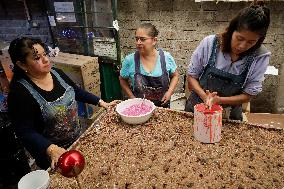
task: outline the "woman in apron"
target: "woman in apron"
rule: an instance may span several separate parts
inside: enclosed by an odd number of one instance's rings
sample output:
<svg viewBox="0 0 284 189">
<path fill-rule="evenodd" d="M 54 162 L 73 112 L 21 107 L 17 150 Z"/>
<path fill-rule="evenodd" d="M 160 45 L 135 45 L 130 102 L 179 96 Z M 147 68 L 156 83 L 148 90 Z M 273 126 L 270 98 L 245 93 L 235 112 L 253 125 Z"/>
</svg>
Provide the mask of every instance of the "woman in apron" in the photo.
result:
<svg viewBox="0 0 284 189">
<path fill-rule="evenodd" d="M 271 53 L 262 45 L 266 35 L 270 22 L 270 12 L 268 8 L 264 6 L 263 2 L 256 2 L 250 6 L 241 10 L 230 22 L 225 32 L 221 34 L 208 36 L 204 38 L 192 55 L 188 70 L 188 82 L 191 93 L 187 101 L 185 110 L 193 113 L 193 106 L 204 101 L 206 105 L 210 106 L 215 103 L 219 104 L 230 111 L 230 119 L 242 120 L 242 103 L 249 102 L 251 98 L 262 91 L 262 82 L 264 79 L 264 74 L 268 65 Z"/>
<path fill-rule="evenodd" d="M 103 106 L 106 108 L 111 104 L 105 102 L 98 97 L 81 89 L 66 75 L 61 70 L 51 68 L 51 64 L 47 56 L 45 46 L 41 41 L 28 38 L 20 38 L 11 42 L 9 49 L 9 53 L 14 66 L 14 74 L 10 86 L 10 91 L 8 97 L 8 109 L 12 124 L 15 129 L 16 134 L 22 142 L 25 147 L 35 159 L 38 166 L 45 169 L 51 165 L 53 168 L 58 159 L 74 141 L 78 138 L 81 133 L 81 127 L 79 121 L 77 112 L 78 110 L 76 101 Z"/>
<path fill-rule="evenodd" d="M 126 94 L 130 98 L 145 98 L 152 101 L 156 106 L 169 107 L 170 103 L 170 98 L 174 91 L 178 82 L 179 76 L 176 64 L 173 58 L 170 53 L 166 52 L 161 49 L 156 50 L 158 31 L 155 26 L 149 23 L 144 23 L 137 28 L 135 35 L 136 45 L 137 51 L 127 56 L 124 61 L 120 73 L 120 83 L 122 88 Z M 128 81 L 130 78 L 130 86 Z"/>
</svg>

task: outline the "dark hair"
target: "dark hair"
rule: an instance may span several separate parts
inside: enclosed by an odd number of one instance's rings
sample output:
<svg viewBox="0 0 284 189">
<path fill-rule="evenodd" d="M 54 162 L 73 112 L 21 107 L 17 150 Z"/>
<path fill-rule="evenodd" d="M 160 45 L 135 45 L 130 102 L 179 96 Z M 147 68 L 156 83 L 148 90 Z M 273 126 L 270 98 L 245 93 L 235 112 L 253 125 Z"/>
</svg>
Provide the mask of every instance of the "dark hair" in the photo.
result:
<svg viewBox="0 0 284 189">
<path fill-rule="evenodd" d="M 136 29 L 140 29 L 141 28 L 147 30 L 147 34 L 152 37 L 157 37 L 159 33 L 159 32 L 155 26 L 153 24 L 149 23 L 143 23 Z"/>
<path fill-rule="evenodd" d="M 254 1 L 250 6 L 243 9 L 231 20 L 228 27 L 227 27 L 225 32 L 218 36 L 221 38 L 221 50 L 224 52 L 228 52 L 228 54 L 231 50 L 231 41 L 233 32 L 236 31 L 249 30 L 249 31 L 258 33 L 261 37 L 260 38 L 254 46 L 242 54 L 243 55 L 253 51 L 259 48 L 263 42 L 266 36 L 267 31 L 270 23 L 270 9 L 265 6 L 263 1 Z"/>
<path fill-rule="evenodd" d="M 14 65 L 13 73 L 14 71 L 14 73 L 12 81 L 16 79 L 16 80 L 20 78 L 24 77 L 25 73 L 16 63 L 18 61 L 20 61 L 22 63 L 26 63 L 26 59 L 29 53 L 36 53 L 35 49 L 34 49 L 33 45 L 38 44 L 42 46 L 45 50 L 47 53 L 48 51 L 48 49 L 46 45 L 39 39 L 23 37 L 22 38 L 18 38 L 13 40 L 10 44 L 8 51 L 10 55 L 11 60 Z"/>
</svg>

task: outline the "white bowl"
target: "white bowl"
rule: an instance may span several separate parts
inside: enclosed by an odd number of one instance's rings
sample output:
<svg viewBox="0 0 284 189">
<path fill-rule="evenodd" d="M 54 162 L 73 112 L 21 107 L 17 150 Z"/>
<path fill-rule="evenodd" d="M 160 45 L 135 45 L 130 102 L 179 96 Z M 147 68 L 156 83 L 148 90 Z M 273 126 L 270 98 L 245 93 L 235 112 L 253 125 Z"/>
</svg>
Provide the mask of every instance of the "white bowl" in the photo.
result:
<svg viewBox="0 0 284 189">
<path fill-rule="evenodd" d="M 133 98 L 135 99 L 129 99 L 121 102 L 117 105 L 116 110 L 117 112 L 121 117 L 124 122 L 131 124 L 141 124 L 147 121 L 148 121 L 152 114 L 155 108 L 155 107 L 154 103 L 149 100 L 145 99 L 137 98 Z M 124 110 L 132 105 L 137 104 L 142 104 L 140 103 L 144 103 L 147 105 L 151 106 L 151 110 L 145 114 L 137 116 L 129 116 L 122 113 Z"/>
<path fill-rule="evenodd" d="M 50 180 L 49 174 L 47 171 L 43 170 L 37 170 L 29 173 L 22 177 L 18 183 L 18 189 L 47 189 L 49 188 L 49 184 Z"/>
</svg>

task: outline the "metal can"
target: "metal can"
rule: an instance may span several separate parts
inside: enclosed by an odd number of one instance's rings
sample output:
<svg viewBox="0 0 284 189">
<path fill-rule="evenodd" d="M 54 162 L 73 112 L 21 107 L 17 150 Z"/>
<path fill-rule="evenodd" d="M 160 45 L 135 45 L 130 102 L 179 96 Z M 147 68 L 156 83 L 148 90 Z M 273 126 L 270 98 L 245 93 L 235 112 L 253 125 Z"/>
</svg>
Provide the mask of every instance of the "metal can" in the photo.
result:
<svg viewBox="0 0 284 189">
<path fill-rule="evenodd" d="M 203 143 L 215 143 L 220 141 L 221 139 L 222 118 L 222 112 L 223 108 L 219 105 L 216 104 L 211 107 L 211 109 L 206 108 L 206 106 L 202 103 L 194 106 L 194 122 L 193 127 L 194 135 L 195 139 Z"/>
</svg>

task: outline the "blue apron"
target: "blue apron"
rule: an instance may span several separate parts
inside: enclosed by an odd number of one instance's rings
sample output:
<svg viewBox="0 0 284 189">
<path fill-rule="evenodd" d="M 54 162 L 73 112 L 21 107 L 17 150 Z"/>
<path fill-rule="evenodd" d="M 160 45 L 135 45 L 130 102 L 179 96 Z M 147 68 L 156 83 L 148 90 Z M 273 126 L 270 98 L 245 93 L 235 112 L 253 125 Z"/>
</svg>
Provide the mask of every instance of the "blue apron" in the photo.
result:
<svg viewBox="0 0 284 189">
<path fill-rule="evenodd" d="M 75 140 L 79 137 L 81 129 L 77 112 L 77 104 L 75 100 L 75 93 L 74 89 L 65 82 L 59 75 L 55 70 L 50 70 L 53 74 L 58 80 L 61 85 L 65 88 L 64 94 L 59 98 L 54 101 L 50 102 L 46 101 L 26 80 L 22 79 L 19 82 L 25 86 L 39 104 L 44 121 L 44 127 L 42 135 L 52 142 L 52 143 L 65 148 L 69 147 Z"/>
<path fill-rule="evenodd" d="M 164 95 L 167 91 L 169 87 L 170 82 L 169 78 L 169 74 L 166 68 L 166 64 L 164 52 L 160 49 L 159 48 L 159 53 L 161 65 L 162 75 L 158 77 L 148 76 L 141 74 L 140 69 L 140 56 L 138 51 L 136 51 L 134 56 L 135 64 L 135 69 L 134 82 L 133 93 L 135 97 L 140 98 L 145 98 L 152 101 L 156 106 L 158 106 L 168 108 L 170 104 L 170 102 L 167 103 L 163 105 L 162 104 L 161 100 Z"/>
<path fill-rule="evenodd" d="M 239 75 L 232 74 L 216 68 L 215 65 L 217 57 L 217 53 L 219 48 L 217 37 L 215 36 L 213 43 L 212 51 L 210 56 L 209 61 L 199 79 L 200 86 L 205 90 L 209 90 L 211 92 L 217 92 L 218 96 L 225 97 L 233 96 L 241 94 L 243 90 L 243 86 L 247 76 L 249 69 L 251 65 L 254 60 L 254 53 L 247 55 L 244 60 L 246 66 L 243 72 Z M 194 112 L 194 105 L 204 102 L 193 90 L 186 103 L 185 111 Z M 238 120 L 242 120 L 242 104 L 234 106 L 228 106 L 224 105 L 223 107 L 230 107 L 231 109 L 230 115 L 230 119 Z"/>
</svg>

